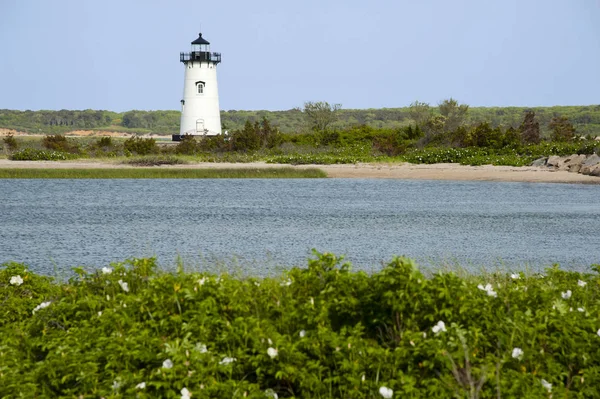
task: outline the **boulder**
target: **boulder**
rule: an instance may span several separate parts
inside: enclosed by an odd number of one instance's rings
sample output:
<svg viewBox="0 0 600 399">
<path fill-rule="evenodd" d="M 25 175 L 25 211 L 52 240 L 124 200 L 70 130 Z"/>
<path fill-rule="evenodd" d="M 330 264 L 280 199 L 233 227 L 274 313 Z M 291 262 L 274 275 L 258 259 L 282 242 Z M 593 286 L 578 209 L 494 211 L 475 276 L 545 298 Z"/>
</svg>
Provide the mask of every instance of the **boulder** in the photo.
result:
<svg viewBox="0 0 600 399">
<path fill-rule="evenodd" d="M 531 163 L 531 166 L 537 167 L 541 167 L 546 165 L 546 162 L 548 158 L 544 157 L 536 160 Z"/>
<path fill-rule="evenodd" d="M 561 157 L 557 156 L 551 156 L 549 157 L 548 158 L 546 164 L 549 167 L 555 167 L 557 168 L 561 162 Z"/>
<path fill-rule="evenodd" d="M 579 171 L 581 173 L 587 175 L 591 175 L 592 170 L 596 169 L 596 167 L 600 165 L 600 158 L 597 154 L 593 154 L 589 156 L 588 156 L 584 162 L 583 162 Z"/>
<path fill-rule="evenodd" d="M 597 164 L 591 169 L 589 175 L 592 176 L 600 177 L 600 164 Z"/>
<path fill-rule="evenodd" d="M 586 160 L 582 163 L 582 167 L 589 166 L 600 164 L 600 156 L 597 155 L 597 154 L 594 154 L 587 156 Z"/>
<path fill-rule="evenodd" d="M 585 160 L 587 156 L 583 155 L 574 154 L 564 158 L 558 165 L 559 170 L 566 170 L 572 172 L 578 172 L 581 167 L 581 165 Z"/>
</svg>

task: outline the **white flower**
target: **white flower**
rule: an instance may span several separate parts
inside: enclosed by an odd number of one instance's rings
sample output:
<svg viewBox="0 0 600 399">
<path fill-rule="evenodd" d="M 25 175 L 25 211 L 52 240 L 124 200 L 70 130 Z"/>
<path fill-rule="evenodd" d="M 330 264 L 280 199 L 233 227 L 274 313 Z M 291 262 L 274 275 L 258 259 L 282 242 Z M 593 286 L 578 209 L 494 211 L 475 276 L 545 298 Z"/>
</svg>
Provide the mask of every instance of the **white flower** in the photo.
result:
<svg viewBox="0 0 600 399">
<path fill-rule="evenodd" d="M 102 311 L 98 311 L 98 316 L 99 318 L 102 314 Z"/>
<path fill-rule="evenodd" d="M 552 388 L 552 384 L 543 379 L 541 381 L 542 386 L 549 392 L 551 392 Z"/>
<path fill-rule="evenodd" d="M 290 286 L 292 284 L 292 280 L 288 278 L 287 280 L 281 283 L 281 286 Z"/>
<path fill-rule="evenodd" d="M 18 286 L 22 284 L 23 282 L 23 280 L 21 276 L 19 275 L 15 275 L 17 276 L 12 276 L 10 279 L 10 284 L 12 285 L 16 285 Z"/>
<path fill-rule="evenodd" d="M 278 399 L 278 395 L 272 389 L 268 389 L 264 391 L 266 397 L 272 398 L 274 399 Z"/>
<path fill-rule="evenodd" d="M 236 361 L 236 358 L 226 357 L 222 359 L 219 364 L 222 365 L 226 365 L 232 363 Z"/>
<path fill-rule="evenodd" d="M 481 290 L 486 291 L 489 296 L 496 297 L 497 295 L 497 294 L 493 289 L 492 285 L 488 283 L 484 286 L 480 284 L 476 287 L 479 288 Z"/>
<path fill-rule="evenodd" d="M 299 333 L 300 338 L 304 338 L 306 334 L 306 331 L 305 330 L 301 330 Z"/>
<path fill-rule="evenodd" d="M 267 338 L 267 341 L 269 345 L 272 345 L 272 340 L 269 338 Z"/>
<path fill-rule="evenodd" d="M 564 299 L 568 299 L 570 298 L 572 294 L 571 290 L 567 290 L 567 291 L 561 293 L 562 298 Z"/>
<path fill-rule="evenodd" d="M 587 284 L 587 282 L 580 280 L 578 280 L 577 285 L 580 287 L 585 287 Z"/>
<path fill-rule="evenodd" d="M 125 292 L 129 292 L 129 290 L 128 283 L 126 282 L 121 281 L 123 280 L 118 280 L 118 282 L 121 287 Z"/>
<path fill-rule="evenodd" d="M 113 382 L 112 389 L 114 390 L 118 390 L 120 386 L 120 383 L 118 381 L 114 380 Z"/>
<path fill-rule="evenodd" d="M 200 286 L 204 285 L 205 283 L 208 279 L 209 278 L 203 277 L 197 281 Z"/>
<path fill-rule="evenodd" d="M 579 307 L 576 309 L 580 312 L 585 312 L 585 309 L 583 307 Z"/>
<path fill-rule="evenodd" d="M 364 382 L 365 382 L 366 378 L 366 376 L 364 373 L 361 378 L 361 381 Z"/>
<path fill-rule="evenodd" d="M 206 345 L 201 343 L 197 343 L 195 347 L 195 348 L 199 353 L 203 354 L 208 352 L 207 347 Z"/>
<path fill-rule="evenodd" d="M 597 332 L 597 335 L 600 336 L 600 328 Z"/>
<path fill-rule="evenodd" d="M 101 270 L 103 274 L 111 274 L 113 270 L 114 269 L 112 269 L 108 267 L 103 267 Z"/>
<path fill-rule="evenodd" d="M 43 302 L 37 306 L 33 309 L 32 313 L 36 313 L 39 310 L 47 307 L 52 303 L 49 301 L 47 302 Z"/>
<path fill-rule="evenodd" d="M 145 389 L 146 387 L 146 383 L 144 382 L 142 382 L 138 384 L 134 387 L 137 389 Z"/>
<path fill-rule="evenodd" d="M 110 301 L 110 295 L 107 294 L 106 297 L 107 301 Z"/>
<path fill-rule="evenodd" d="M 267 354 L 272 358 L 274 358 L 278 356 L 278 352 L 277 349 L 270 347 L 267 350 Z"/>
<path fill-rule="evenodd" d="M 513 274 L 510 275 L 511 279 L 516 280 L 520 279 L 520 275 L 518 274 L 513 273 Z"/>
<path fill-rule="evenodd" d="M 171 369 L 173 367 L 173 363 L 171 359 L 167 359 L 163 362 L 162 367 L 166 369 Z"/>
<path fill-rule="evenodd" d="M 181 392 L 181 399 L 190 399 L 192 395 L 192 393 L 185 387 L 183 388 L 182 388 L 180 392 Z"/>
<path fill-rule="evenodd" d="M 512 352 L 512 357 L 516 359 L 521 359 L 524 353 L 522 349 L 517 347 L 515 347 Z"/>
<path fill-rule="evenodd" d="M 432 326 L 432 330 L 434 334 L 438 334 L 440 332 L 445 332 L 447 331 L 445 325 L 446 324 L 442 321 L 438 321 L 438 322 L 433 328 Z"/>
<path fill-rule="evenodd" d="M 380 394 L 383 398 L 388 399 L 392 398 L 393 394 L 393 390 L 384 386 L 382 386 L 381 388 L 380 386 L 379 392 Z"/>
</svg>

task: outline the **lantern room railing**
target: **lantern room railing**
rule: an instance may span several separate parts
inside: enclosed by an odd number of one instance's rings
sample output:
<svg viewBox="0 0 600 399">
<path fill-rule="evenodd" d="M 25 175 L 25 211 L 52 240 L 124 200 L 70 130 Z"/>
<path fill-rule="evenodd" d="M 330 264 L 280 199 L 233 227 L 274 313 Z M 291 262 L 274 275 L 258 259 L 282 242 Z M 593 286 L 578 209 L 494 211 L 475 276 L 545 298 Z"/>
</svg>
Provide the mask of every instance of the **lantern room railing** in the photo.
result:
<svg viewBox="0 0 600 399">
<path fill-rule="evenodd" d="M 180 62 L 197 61 L 209 61 L 215 63 L 221 63 L 221 53 L 213 52 L 192 51 L 188 53 L 180 52 Z"/>
</svg>

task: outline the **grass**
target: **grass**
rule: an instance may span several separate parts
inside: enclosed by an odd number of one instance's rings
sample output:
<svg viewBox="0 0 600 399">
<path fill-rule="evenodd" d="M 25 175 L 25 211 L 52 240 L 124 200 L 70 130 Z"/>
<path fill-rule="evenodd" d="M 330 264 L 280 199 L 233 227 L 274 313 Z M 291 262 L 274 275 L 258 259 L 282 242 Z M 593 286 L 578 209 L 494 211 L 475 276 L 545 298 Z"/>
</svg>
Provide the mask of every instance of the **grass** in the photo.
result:
<svg viewBox="0 0 600 399">
<path fill-rule="evenodd" d="M 130 179 L 155 179 L 168 178 L 172 179 L 179 178 L 195 179 L 218 178 L 326 178 L 326 172 L 315 168 L 299 169 L 285 168 L 264 168 L 260 169 L 254 168 L 218 169 L 169 169 L 147 168 L 81 169 L 18 169 L 8 168 L 0 169 L 0 178 L 5 179 Z"/>
</svg>

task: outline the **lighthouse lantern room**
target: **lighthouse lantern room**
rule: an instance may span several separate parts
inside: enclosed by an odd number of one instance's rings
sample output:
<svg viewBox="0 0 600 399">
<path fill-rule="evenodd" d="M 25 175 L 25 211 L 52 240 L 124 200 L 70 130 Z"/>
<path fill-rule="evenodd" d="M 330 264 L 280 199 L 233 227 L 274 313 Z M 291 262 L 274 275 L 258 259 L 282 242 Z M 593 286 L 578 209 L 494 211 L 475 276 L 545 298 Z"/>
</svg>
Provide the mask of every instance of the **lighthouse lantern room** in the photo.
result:
<svg viewBox="0 0 600 399">
<path fill-rule="evenodd" d="M 221 133 L 221 127 L 217 80 L 217 66 L 221 61 L 221 53 L 210 52 L 210 44 L 200 33 L 197 39 L 191 42 L 191 51 L 187 53 L 180 53 L 180 60 L 185 66 L 183 99 L 181 101 L 181 112 L 180 135 L 173 135 L 173 141 L 180 141 L 183 135 L 213 136 Z"/>
</svg>

